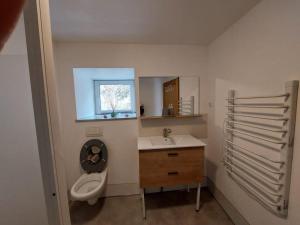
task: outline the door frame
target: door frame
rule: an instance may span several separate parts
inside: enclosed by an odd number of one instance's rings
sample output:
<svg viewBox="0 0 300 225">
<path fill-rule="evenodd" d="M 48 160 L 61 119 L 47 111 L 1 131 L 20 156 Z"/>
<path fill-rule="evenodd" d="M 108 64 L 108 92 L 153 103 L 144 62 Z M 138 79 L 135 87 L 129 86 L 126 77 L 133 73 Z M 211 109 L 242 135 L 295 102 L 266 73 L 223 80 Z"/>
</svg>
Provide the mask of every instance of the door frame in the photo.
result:
<svg viewBox="0 0 300 225">
<path fill-rule="evenodd" d="M 67 188 L 65 173 L 63 165 L 63 157 L 61 154 L 61 144 L 60 135 L 61 131 L 60 124 L 59 105 L 58 103 L 54 61 L 49 6 L 49 0 L 27 0 L 24 9 L 24 19 L 28 58 L 29 70 L 32 94 L 33 105 L 38 146 L 44 190 L 49 225 L 71 225 L 70 216 L 68 203 Z"/>
</svg>

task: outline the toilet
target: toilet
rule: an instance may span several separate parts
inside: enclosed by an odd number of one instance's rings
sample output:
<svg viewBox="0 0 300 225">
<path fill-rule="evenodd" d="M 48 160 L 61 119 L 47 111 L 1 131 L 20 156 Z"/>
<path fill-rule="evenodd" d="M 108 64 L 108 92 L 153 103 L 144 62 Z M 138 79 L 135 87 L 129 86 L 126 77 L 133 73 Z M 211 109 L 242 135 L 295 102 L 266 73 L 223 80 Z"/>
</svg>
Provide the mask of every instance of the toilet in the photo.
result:
<svg viewBox="0 0 300 225">
<path fill-rule="evenodd" d="M 102 194 L 106 186 L 107 174 L 107 162 L 108 154 L 107 149 L 104 143 L 100 140 L 96 139 L 93 139 L 86 142 L 83 146 L 80 153 L 80 165 L 84 172 L 73 185 L 71 189 L 71 196 L 72 200 L 77 201 L 87 201 L 89 205 L 94 205 Z"/>
</svg>

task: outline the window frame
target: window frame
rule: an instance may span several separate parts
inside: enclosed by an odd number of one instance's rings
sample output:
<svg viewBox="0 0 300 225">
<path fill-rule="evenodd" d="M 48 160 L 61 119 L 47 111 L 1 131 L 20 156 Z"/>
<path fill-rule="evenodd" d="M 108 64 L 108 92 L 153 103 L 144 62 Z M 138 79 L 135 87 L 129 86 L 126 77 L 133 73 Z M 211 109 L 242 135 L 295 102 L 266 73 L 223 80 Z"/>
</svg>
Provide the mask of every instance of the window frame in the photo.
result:
<svg viewBox="0 0 300 225">
<path fill-rule="evenodd" d="M 131 108 L 131 110 L 115 110 L 115 112 L 120 113 L 136 113 L 136 101 L 135 84 L 135 80 L 93 80 L 94 84 L 94 93 L 95 111 L 95 115 L 101 115 L 108 114 L 114 112 L 111 110 L 101 110 L 101 106 L 100 87 L 102 85 L 129 85 L 130 87 Z"/>
</svg>

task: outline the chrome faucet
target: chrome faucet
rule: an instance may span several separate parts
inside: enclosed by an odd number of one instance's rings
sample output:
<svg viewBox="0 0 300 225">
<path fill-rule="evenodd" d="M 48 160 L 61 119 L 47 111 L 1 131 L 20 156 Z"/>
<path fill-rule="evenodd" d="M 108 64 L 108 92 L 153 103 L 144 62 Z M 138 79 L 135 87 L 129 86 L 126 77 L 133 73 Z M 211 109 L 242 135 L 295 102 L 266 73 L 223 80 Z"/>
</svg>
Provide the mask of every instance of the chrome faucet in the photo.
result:
<svg viewBox="0 0 300 225">
<path fill-rule="evenodd" d="M 164 138 L 168 138 L 170 133 L 173 131 L 169 128 L 164 128 L 163 131 L 163 136 Z"/>
</svg>

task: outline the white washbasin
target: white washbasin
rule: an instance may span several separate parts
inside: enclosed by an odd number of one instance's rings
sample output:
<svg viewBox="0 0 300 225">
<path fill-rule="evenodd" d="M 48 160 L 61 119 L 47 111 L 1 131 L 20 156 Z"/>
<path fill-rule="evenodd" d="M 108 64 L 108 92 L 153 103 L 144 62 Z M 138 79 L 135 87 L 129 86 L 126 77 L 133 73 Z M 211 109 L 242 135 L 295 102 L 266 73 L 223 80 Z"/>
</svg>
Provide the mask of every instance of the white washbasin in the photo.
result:
<svg viewBox="0 0 300 225">
<path fill-rule="evenodd" d="M 171 137 L 164 137 L 157 136 L 153 137 L 150 137 L 150 141 L 153 146 L 162 145 L 175 145 L 175 142 L 173 138 Z"/>
<path fill-rule="evenodd" d="M 192 147 L 196 147 L 205 146 L 206 144 L 201 141 L 202 140 L 196 138 L 191 135 L 173 135 L 165 139 L 163 136 L 159 136 L 139 137 L 138 140 L 138 149 L 141 150 L 162 149 L 167 148 L 171 148 Z"/>
</svg>

